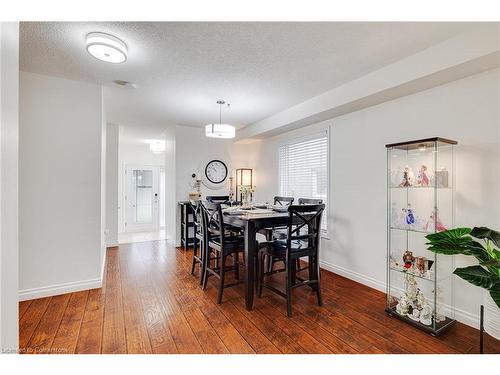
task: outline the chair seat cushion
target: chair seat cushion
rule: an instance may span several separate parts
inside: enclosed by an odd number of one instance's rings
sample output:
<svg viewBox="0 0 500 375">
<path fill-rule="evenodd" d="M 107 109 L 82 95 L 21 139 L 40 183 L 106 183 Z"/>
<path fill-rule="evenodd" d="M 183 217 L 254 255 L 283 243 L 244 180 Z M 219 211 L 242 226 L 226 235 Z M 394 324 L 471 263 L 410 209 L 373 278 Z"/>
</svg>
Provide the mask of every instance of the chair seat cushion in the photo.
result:
<svg viewBox="0 0 500 375">
<path fill-rule="evenodd" d="M 266 249 L 267 253 L 274 257 L 281 258 L 285 258 L 286 254 L 287 246 L 287 240 L 276 240 L 260 245 Z M 291 254 L 295 253 L 297 254 L 301 252 L 311 250 L 308 246 L 308 240 L 291 240 Z"/>
<path fill-rule="evenodd" d="M 238 251 L 243 251 L 245 243 L 244 242 L 244 238 L 241 236 L 226 236 L 224 240 L 224 249 L 226 253 L 228 253 Z M 216 236 L 210 239 L 210 243 L 219 246 L 221 246 L 220 240 L 220 236 Z"/>
</svg>

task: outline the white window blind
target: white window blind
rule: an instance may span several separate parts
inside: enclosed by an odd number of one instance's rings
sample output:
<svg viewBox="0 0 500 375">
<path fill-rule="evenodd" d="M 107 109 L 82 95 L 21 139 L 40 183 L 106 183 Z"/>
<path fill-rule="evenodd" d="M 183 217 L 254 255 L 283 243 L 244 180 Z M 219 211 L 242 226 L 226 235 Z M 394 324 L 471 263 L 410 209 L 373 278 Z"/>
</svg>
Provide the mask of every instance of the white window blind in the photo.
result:
<svg viewBox="0 0 500 375">
<path fill-rule="evenodd" d="M 322 199 L 324 204 L 327 205 L 328 187 L 328 140 L 326 132 L 313 137 L 310 137 L 306 140 L 281 145 L 279 148 L 279 183 L 280 195 L 294 197 L 295 199 L 294 204 L 298 204 L 298 198 L 309 198 Z M 323 212 L 322 229 L 326 231 L 327 227 L 327 209 Z"/>
</svg>

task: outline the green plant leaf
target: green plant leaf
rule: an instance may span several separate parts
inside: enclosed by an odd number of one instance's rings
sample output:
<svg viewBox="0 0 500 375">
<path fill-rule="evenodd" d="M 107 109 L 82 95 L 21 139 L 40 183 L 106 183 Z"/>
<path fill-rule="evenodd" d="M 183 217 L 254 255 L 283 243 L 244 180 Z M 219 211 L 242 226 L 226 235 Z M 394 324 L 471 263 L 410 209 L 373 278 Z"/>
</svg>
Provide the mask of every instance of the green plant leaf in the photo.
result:
<svg viewBox="0 0 500 375">
<path fill-rule="evenodd" d="M 470 233 L 470 235 L 476 238 L 483 239 L 488 239 L 492 241 L 498 249 L 499 247 L 500 249 L 500 232 L 495 231 L 490 229 L 486 227 L 474 227 Z"/>
<path fill-rule="evenodd" d="M 499 286 L 495 288 L 490 290 L 490 295 L 498 307 L 500 308 L 500 286 Z"/>
<path fill-rule="evenodd" d="M 491 274 L 479 265 L 474 265 L 476 266 L 472 266 L 461 268 L 457 268 L 453 273 L 472 284 L 486 289 L 490 289 L 494 284 L 495 276 Z"/>
<path fill-rule="evenodd" d="M 449 238 L 458 238 L 462 237 L 471 233 L 471 228 L 463 227 L 461 228 L 456 228 L 436 233 L 433 233 L 426 236 L 427 239 L 432 242 L 433 241 L 438 241 L 442 239 Z"/>
<path fill-rule="evenodd" d="M 426 244 L 429 245 L 429 250 L 438 253 L 449 255 L 461 254 L 470 255 L 475 255 L 471 252 L 470 245 L 474 242 L 470 236 L 464 237 L 441 237 L 437 239 L 433 238 Z"/>
</svg>

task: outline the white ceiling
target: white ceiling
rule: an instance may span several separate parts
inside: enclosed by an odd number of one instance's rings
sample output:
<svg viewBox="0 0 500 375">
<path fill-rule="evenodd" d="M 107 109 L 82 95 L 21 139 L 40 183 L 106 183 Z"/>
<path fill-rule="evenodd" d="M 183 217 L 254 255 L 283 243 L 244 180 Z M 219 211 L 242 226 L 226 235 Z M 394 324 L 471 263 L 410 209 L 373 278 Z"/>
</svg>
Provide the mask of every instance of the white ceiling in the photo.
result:
<svg viewBox="0 0 500 375">
<path fill-rule="evenodd" d="M 477 25 L 470 23 L 288 23 L 248 23 L 96 22 L 22 22 L 21 28 L 20 70 L 103 84 L 105 88 L 105 98 L 108 121 L 119 124 L 140 125 L 173 124 L 199 126 L 218 119 L 218 107 L 214 102 L 220 98 L 230 102 L 232 107 L 223 111 L 223 121 L 242 127 L 255 122 L 374 70 L 440 42 L 460 32 L 467 31 Z M 129 57 L 126 63 L 117 65 L 101 62 L 90 56 L 85 49 L 85 35 L 91 31 L 107 32 L 120 38 L 128 45 Z M 137 89 L 118 87 L 111 82 L 118 79 L 137 83 Z"/>
</svg>

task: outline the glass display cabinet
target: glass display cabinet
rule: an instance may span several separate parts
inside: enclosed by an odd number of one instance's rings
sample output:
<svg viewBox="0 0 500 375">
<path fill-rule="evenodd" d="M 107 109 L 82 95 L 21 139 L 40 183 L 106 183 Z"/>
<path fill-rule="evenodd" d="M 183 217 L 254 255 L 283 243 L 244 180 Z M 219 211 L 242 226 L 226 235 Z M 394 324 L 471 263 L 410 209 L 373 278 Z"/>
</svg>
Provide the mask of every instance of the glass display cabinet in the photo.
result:
<svg viewBox="0 0 500 375">
<path fill-rule="evenodd" d="M 438 334 L 454 323 L 454 312 L 452 274 L 454 267 L 454 257 L 439 255 L 427 250 L 425 235 L 453 228 L 454 222 L 454 146 L 457 142 L 441 138 L 431 138 L 387 145 L 388 186 L 387 283 L 387 298 L 386 313 L 409 323 L 434 335 Z"/>
</svg>

